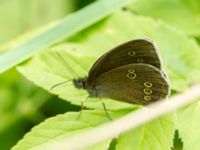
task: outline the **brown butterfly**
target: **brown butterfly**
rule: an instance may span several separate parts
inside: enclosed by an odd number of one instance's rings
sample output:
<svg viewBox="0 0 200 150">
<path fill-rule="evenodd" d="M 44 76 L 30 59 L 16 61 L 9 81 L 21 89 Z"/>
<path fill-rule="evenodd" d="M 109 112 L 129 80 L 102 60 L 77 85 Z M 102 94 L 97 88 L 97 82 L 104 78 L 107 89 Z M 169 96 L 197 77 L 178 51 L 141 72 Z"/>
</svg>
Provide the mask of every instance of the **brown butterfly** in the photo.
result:
<svg viewBox="0 0 200 150">
<path fill-rule="evenodd" d="M 136 39 L 138 40 L 133 40 L 118 46 L 112 49 L 101 56 L 95 63 L 92 67 L 89 72 L 88 77 L 81 78 L 72 80 L 76 88 L 82 88 L 88 91 L 90 97 L 111 98 L 116 100 L 130 103 L 135 104 L 140 104 L 144 105 L 163 99 L 168 95 L 169 91 L 169 84 L 165 74 L 163 72 L 158 50 L 155 45 L 151 41 L 144 39 Z"/>
</svg>

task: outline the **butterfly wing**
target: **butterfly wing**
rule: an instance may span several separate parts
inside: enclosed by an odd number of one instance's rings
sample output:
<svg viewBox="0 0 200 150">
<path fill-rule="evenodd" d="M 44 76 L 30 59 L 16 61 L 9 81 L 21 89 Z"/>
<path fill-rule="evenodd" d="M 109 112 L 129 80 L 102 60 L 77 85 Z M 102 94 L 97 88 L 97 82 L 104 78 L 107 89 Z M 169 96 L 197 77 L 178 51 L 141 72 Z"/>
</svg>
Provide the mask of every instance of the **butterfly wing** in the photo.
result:
<svg viewBox="0 0 200 150">
<path fill-rule="evenodd" d="M 140 104 L 145 105 L 155 101 L 157 101 L 164 98 L 168 95 L 169 91 L 169 86 L 168 82 L 161 71 L 157 69 L 157 68 L 150 65 L 142 64 L 138 63 L 140 64 L 130 64 L 126 65 L 110 70 L 109 71 L 98 76 L 95 83 L 95 90 L 98 95 L 95 96 L 100 97 L 106 97 L 134 104 Z"/>
<path fill-rule="evenodd" d="M 133 40 L 118 46 L 113 49 L 112 49 L 99 58 L 96 62 L 91 69 L 89 73 L 88 79 L 88 83 L 89 85 L 93 84 L 96 78 L 101 74 L 107 72 L 107 71 L 117 67 L 133 63 L 142 63 L 149 64 L 159 69 L 161 69 L 161 65 L 160 60 L 158 53 L 158 52 L 155 46 L 151 41 L 144 39 L 136 39 L 138 40 Z"/>
</svg>

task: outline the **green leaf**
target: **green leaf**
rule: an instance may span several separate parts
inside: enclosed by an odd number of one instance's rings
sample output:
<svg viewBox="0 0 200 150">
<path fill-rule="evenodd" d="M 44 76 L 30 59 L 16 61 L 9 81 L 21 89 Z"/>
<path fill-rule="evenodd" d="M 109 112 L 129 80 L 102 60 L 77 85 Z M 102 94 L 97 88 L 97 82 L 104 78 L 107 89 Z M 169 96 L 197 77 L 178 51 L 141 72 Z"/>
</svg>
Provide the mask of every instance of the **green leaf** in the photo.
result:
<svg viewBox="0 0 200 150">
<path fill-rule="evenodd" d="M 173 138 L 174 126 L 173 118 L 174 118 L 172 114 L 170 114 L 170 115 L 159 118 L 154 121 L 151 122 L 138 128 L 138 129 L 130 131 L 119 136 L 119 137 L 117 141 L 116 150 L 162 150 L 168 150 L 171 145 L 172 145 L 172 141 L 171 139 Z"/>
<path fill-rule="evenodd" d="M 173 148 L 172 146 L 171 150 L 183 150 L 183 144 L 182 140 L 179 136 L 179 134 L 178 130 L 175 130 L 174 135 L 173 144 Z"/>
<path fill-rule="evenodd" d="M 94 127 L 98 126 L 109 121 L 104 111 L 83 111 L 80 118 L 77 120 L 78 113 L 68 113 L 54 117 L 45 121 L 38 126 L 33 128 L 32 131 L 27 134 L 12 150 L 27 150 L 29 149 L 40 150 L 43 145 L 48 146 L 48 143 L 57 142 L 55 141 L 61 140 L 68 137 L 85 132 L 89 130 Z M 165 149 L 172 144 L 171 138 L 172 139 L 174 130 L 173 115 L 168 115 L 156 120 L 153 122 L 149 123 L 138 129 L 119 136 L 119 138 L 117 138 L 117 142 L 116 149 L 131 150 L 136 148 L 138 150 L 145 150 L 145 147 L 148 147 L 152 150 L 156 149 L 157 150 L 161 150 Z M 122 116 L 133 110 L 129 109 L 124 109 L 116 111 L 112 112 L 109 112 L 112 118 L 117 118 Z M 106 149 L 111 142 L 111 138 L 102 143 L 94 146 L 89 149 L 95 149 L 99 150 Z M 140 145 L 140 147 L 137 146 Z"/>
<path fill-rule="evenodd" d="M 131 13 L 119 11 L 108 19 L 84 31 L 70 39 L 70 41 L 56 46 L 34 57 L 31 61 L 20 66 L 18 69 L 21 73 L 36 84 L 70 102 L 74 104 L 80 105 L 82 99 L 87 96 L 87 92 L 83 90 L 79 90 L 74 87 L 72 82 L 69 82 L 52 90 L 49 89 L 54 85 L 61 82 L 74 79 L 74 78 L 87 76 L 89 70 L 97 58 L 105 52 L 118 44 L 137 38 L 151 38 L 156 42 L 161 51 L 161 56 L 163 59 L 164 70 L 168 73 L 171 84 L 171 88 L 176 91 L 182 91 L 186 89 L 188 85 L 199 80 L 198 75 L 200 72 L 199 67 L 200 61 L 198 57 L 200 53 L 198 45 L 195 41 L 187 37 L 183 34 L 168 26 L 160 22 L 157 22 L 149 18 L 132 15 Z M 103 99 L 109 109 L 117 109 L 127 107 L 135 107 L 131 105 L 111 100 Z M 87 98 L 83 105 L 91 108 L 102 108 L 101 104 L 98 99 Z M 61 54 L 66 63 L 63 63 L 61 59 L 57 56 L 57 52 Z M 126 25 L 126 28 L 123 26 Z"/>
<path fill-rule="evenodd" d="M 194 11 L 191 9 L 180 0 L 147 0 L 149 1 L 143 0 L 139 0 L 131 6 L 134 11 L 135 12 L 141 15 L 149 16 L 159 20 L 162 20 L 175 27 L 178 29 L 180 29 L 189 35 L 199 36 L 200 34 L 200 27 L 199 29 L 200 23 L 200 17 L 199 12 L 195 11 Z M 182 0 L 183 1 L 187 1 L 187 3 L 190 1 L 190 4 L 194 2 L 195 0 Z M 194 4 L 191 4 L 196 6 L 197 6 L 197 1 L 200 2 L 197 0 L 196 1 L 196 3 Z M 199 7 L 200 5 L 198 3 L 198 5 Z"/>
<path fill-rule="evenodd" d="M 50 143 L 69 137 L 69 138 L 72 136 L 88 130 L 96 126 L 104 123 L 109 121 L 104 111 L 82 111 L 81 116 L 78 120 L 77 118 L 79 114 L 80 113 L 72 113 L 72 112 L 61 115 L 48 119 L 44 122 L 40 124 L 40 125 L 33 128 L 32 131 L 27 134 L 12 150 L 27 150 L 32 148 L 33 149 L 39 150 L 41 149 L 36 147 L 38 147 L 45 143 L 47 146 L 49 142 Z M 106 141 L 91 147 L 90 149 L 93 150 L 102 150 L 106 149 L 109 145 L 111 141 L 111 139 L 106 140 Z M 122 110 L 124 111 L 119 111 L 115 113 L 112 113 L 111 116 L 115 118 L 123 115 L 130 111 L 131 110 Z"/>
<path fill-rule="evenodd" d="M 177 112 L 177 129 L 178 129 L 182 139 L 184 142 L 184 149 L 187 150 L 191 149 L 192 150 L 199 150 L 200 146 L 199 140 L 200 138 L 200 132 L 199 128 L 200 124 L 200 103 L 198 102 L 194 103 L 193 104 L 181 109 L 178 111 Z"/>
<path fill-rule="evenodd" d="M 2 72 L 8 69 L 29 58 L 44 48 L 45 48 L 76 33 L 83 29 L 100 20 L 104 18 L 110 14 L 117 9 L 128 4 L 132 2 L 134 2 L 134 0 L 108 0 L 110 1 L 105 0 L 101 0 L 95 2 L 88 6 L 82 9 L 67 17 L 49 29 L 32 38 L 20 45 L 16 47 L 6 51 L 5 52 L 0 54 L 0 72 Z"/>
</svg>

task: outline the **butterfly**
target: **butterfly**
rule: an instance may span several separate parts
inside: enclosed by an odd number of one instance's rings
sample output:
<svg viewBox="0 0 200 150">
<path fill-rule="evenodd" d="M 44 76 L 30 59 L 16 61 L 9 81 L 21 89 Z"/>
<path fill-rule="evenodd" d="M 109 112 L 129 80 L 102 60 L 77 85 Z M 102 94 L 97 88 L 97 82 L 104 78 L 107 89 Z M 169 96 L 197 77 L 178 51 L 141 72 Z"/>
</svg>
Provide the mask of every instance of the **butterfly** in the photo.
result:
<svg viewBox="0 0 200 150">
<path fill-rule="evenodd" d="M 87 77 L 79 78 L 73 80 L 73 83 L 76 88 L 82 88 L 88 91 L 89 97 L 108 98 L 120 101 L 129 103 L 134 104 L 146 105 L 159 100 L 163 99 L 167 97 L 169 93 L 169 82 L 162 68 L 160 57 L 159 50 L 152 41 L 145 39 L 135 39 L 122 44 L 110 50 L 101 56 L 94 64 L 91 68 L 89 72 Z"/>
</svg>

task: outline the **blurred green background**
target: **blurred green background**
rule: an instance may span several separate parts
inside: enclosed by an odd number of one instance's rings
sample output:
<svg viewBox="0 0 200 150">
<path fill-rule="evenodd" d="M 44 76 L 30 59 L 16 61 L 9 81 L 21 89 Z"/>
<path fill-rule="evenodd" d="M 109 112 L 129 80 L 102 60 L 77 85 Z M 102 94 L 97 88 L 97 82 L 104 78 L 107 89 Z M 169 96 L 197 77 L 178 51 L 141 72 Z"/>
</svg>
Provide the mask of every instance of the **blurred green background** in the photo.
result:
<svg viewBox="0 0 200 150">
<path fill-rule="evenodd" d="M 45 91 L 35 86 L 18 73 L 14 68 L 0 75 L 0 150 L 9 150 L 18 140 L 22 138 L 24 134 L 30 130 L 33 126 L 39 123 L 48 117 L 53 116 L 57 114 L 72 110 L 79 110 L 79 108 L 69 104 L 65 101 L 61 100 Z M 2 45 L 5 43 L 30 30 L 49 23 L 53 21 L 58 20 L 71 13 L 79 9 L 92 2 L 93 0 L 49 0 L 0 0 L 0 44 Z"/>
</svg>

